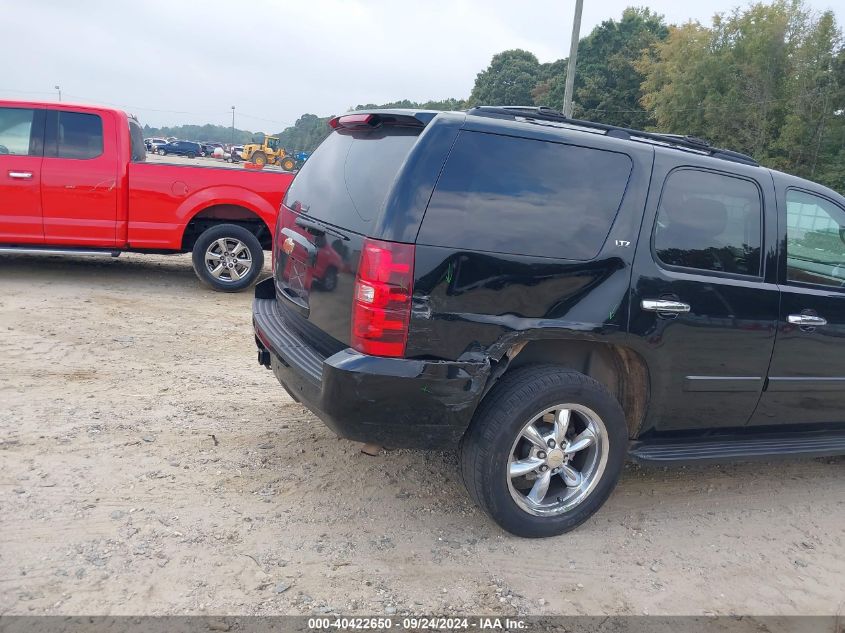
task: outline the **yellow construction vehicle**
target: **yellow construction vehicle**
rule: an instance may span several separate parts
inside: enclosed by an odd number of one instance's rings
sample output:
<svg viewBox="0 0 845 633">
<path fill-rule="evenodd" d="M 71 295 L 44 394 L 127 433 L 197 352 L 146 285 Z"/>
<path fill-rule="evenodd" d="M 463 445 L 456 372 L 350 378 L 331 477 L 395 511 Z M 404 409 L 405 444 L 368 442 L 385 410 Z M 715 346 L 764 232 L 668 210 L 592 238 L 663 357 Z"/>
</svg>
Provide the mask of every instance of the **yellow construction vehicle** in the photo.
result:
<svg viewBox="0 0 845 633">
<path fill-rule="evenodd" d="M 278 137 L 266 136 L 262 144 L 245 144 L 243 150 L 240 155 L 243 160 L 251 162 L 262 167 L 266 164 L 279 164 L 285 171 L 290 171 L 294 169 L 296 165 L 295 159 L 287 154 L 285 150 L 281 145 Z"/>
</svg>

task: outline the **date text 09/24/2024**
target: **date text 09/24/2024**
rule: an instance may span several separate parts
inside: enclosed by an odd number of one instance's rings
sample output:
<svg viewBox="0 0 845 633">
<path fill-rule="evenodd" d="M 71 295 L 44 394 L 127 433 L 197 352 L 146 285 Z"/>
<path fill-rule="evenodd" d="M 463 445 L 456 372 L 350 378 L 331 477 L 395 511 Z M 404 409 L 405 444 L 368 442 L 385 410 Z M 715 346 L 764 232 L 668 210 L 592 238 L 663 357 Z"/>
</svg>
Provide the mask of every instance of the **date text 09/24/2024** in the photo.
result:
<svg viewBox="0 0 845 633">
<path fill-rule="evenodd" d="M 308 628 L 315 630 L 389 630 L 393 628 L 405 630 L 468 630 L 472 629 L 483 630 L 521 630 L 526 628 L 526 622 L 520 619 L 489 617 L 470 618 L 462 617 L 404 617 L 400 619 L 396 619 L 389 617 L 338 617 L 334 618 L 326 617 L 308 618 Z"/>
</svg>

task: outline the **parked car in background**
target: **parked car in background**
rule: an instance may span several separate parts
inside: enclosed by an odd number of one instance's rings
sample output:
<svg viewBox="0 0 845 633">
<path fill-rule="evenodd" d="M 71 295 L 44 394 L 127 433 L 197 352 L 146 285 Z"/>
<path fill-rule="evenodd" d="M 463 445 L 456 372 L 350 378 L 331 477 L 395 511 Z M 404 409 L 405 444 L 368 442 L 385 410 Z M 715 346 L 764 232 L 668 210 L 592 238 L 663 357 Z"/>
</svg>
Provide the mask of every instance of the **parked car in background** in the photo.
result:
<svg viewBox="0 0 845 633">
<path fill-rule="evenodd" d="M 227 152 L 226 162 L 234 163 L 241 162 L 241 155 L 245 147 L 241 145 L 236 145 L 234 146 L 230 146 Z"/>
<path fill-rule="evenodd" d="M 546 108 L 477 107 L 465 113 L 398 110 L 359 112 L 331 119 L 332 132 L 299 171 L 285 197 L 276 230 L 273 277 L 256 286 L 253 319 L 259 362 L 270 368 L 293 397 L 306 405 L 341 437 L 389 446 L 458 449 L 462 477 L 471 497 L 505 530 L 527 537 L 556 535 L 575 528 L 600 508 L 615 487 L 626 457 L 651 464 L 845 453 L 845 197 L 813 182 L 761 167 L 751 158 L 690 137 L 658 134 L 569 119 Z M 316 287 L 321 251 L 331 247 L 343 262 L 331 291 Z"/>
<path fill-rule="evenodd" d="M 158 153 L 165 156 L 169 154 L 185 156 L 189 158 L 194 158 L 203 154 L 202 146 L 199 143 L 190 141 L 175 141 L 164 144 L 158 148 Z"/>
<path fill-rule="evenodd" d="M 145 140 L 145 145 L 147 150 L 153 153 L 157 153 L 157 150 L 162 146 L 167 144 L 169 142 L 165 139 L 159 138 L 150 138 Z"/>
<path fill-rule="evenodd" d="M 264 260 L 263 249 L 269 249 L 281 199 L 293 175 L 209 167 L 147 162 L 140 124 L 122 110 L 63 103 L 0 101 L 0 252 L 103 255 L 117 256 L 124 251 L 159 253 L 191 253 L 197 277 L 216 290 L 231 292 L 247 288 L 260 274 Z M 194 143 L 179 142 L 186 154 Z"/>
<path fill-rule="evenodd" d="M 201 144 L 202 151 L 204 156 L 212 156 L 216 148 L 222 148 L 222 144 L 216 143 L 205 142 Z"/>
</svg>

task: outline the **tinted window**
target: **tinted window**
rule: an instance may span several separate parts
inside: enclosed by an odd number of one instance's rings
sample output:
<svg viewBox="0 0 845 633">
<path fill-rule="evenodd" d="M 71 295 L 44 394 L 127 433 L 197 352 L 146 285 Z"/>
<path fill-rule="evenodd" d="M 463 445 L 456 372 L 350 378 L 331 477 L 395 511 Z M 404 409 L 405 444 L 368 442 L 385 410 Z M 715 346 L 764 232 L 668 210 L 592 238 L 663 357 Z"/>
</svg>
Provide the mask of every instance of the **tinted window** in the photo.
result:
<svg viewBox="0 0 845 633">
<path fill-rule="evenodd" d="M 35 113 L 34 109 L 8 108 L 0 108 L 0 155 L 34 155 L 34 145 L 31 145 L 31 134 Z"/>
<path fill-rule="evenodd" d="M 420 243 L 476 250 L 586 260 L 595 256 L 605 241 L 623 197 L 632 166 L 630 158 L 623 154 L 556 143 L 473 132 L 461 132 L 443 171 L 427 209 L 418 239 Z"/>
<path fill-rule="evenodd" d="M 292 183 L 285 198 L 285 205 L 293 209 L 299 204 L 303 212 L 334 225 L 364 234 L 379 212 L 398 171 L 418 137 L 419 129 L 397 128 L 372 132 L 332 132 L 305 164 Z"/>
<path fill-rule="evenodd" d="M 101 116 L 91 114 L 61 111 L 58 113 L 57 156 L 61 158 L 82 159 L 91 159 L 100 156 L 103 152 L 103 129 Z"/>
<path fill-rule="evenodd" d="M 786 198 L 787 226 L 787 280 L 793 281 L 839 287 L 845 284 L 845 211 L 835 204 L 821 197 L 795 190 L 788 190 Z"/>
<path fill-rule="evenodd" d="M 709 271 L 758 276 L 761 269 L 762 209 L 760 192 L 757 186 L 748 180 L 698 170 L 684 169 L 672 172 L 665 183 L 660 202 L 654 237 L 654 246 L 658 259 L 668 265 Z"/>
<path fill-rule="evenodd" d="M 142 129 L 138 122 L 133 119 L 129 119 L 129 127 L 131 146 L 131 160 L 134 162 L 141 162 L 145 161 L 146 155 L 146 148 L 144 140 L 142 136 Z"/>
</svg>

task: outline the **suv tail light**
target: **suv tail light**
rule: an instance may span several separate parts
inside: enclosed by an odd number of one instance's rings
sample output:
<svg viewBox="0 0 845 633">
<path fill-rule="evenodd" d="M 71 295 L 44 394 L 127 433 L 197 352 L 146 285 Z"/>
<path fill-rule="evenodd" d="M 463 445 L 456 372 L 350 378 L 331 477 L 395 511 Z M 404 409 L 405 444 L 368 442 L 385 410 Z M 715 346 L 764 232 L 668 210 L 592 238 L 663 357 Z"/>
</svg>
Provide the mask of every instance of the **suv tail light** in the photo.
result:
<svg viewBox="0 0 845 633">
<path fill-rule="evenodd" d="M 405 353 L 410 317 L 415 249 L 414 245 L 366 239 L 363 246 L 354 289 L 351 340 L 352 347 L 360 352 L 378 356 L 401 357 Z"/>
</svg>

